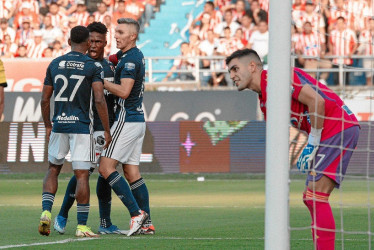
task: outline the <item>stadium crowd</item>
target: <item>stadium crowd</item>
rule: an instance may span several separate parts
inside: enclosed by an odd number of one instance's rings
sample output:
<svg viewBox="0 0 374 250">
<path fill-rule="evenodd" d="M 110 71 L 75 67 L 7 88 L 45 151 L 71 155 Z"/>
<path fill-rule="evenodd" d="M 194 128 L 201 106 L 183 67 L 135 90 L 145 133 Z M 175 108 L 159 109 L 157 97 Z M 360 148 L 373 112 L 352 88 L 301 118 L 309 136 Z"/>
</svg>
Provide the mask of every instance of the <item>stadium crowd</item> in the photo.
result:
<svg viewBox="0 0 374 250">
<path fill-rule="evenodd" d="M 114 37 L 114 30 L 117 19 L 122 17 L 135 19 L 141 23 L 141 28 L 147 27 L 155 11 L 157 11 L 162 0 L 107 0 L 97 1 L 97 5 L 92 8 L 88 9 L 88 3 L 96 1 L 75 0 L 0 0 L 0 38 L 1 42 L 0 47 L 2 58 L 31 58 L 56 57 L 64 54 L 70 51 L 67 41 L 71 29 L 78 25 L 82 25 L 86 26 L 94 21 L 99 21 L 105 24 L 109 32 L 107 33 L 108 43 L 106 50 L 106 55 L 109 55 Z"/>
<path fill-rule="evenodd" d="M 141 22 L 141 31 L 148 26 L 152 17 L 164 0 L 106 0 L 98 1 L 94 8 L 86 8 L 89 1 L 79 0 L 18 0 L 12 1 L 0 0 L 0 41 L 1 56 L 5 58 L 28 58 L 57 57 L 69 51 L 67 40 L 70 30 L 77 25 L 87 25 L 95 21 L 99 21 L 105 24 L 109 31 L 107 37 L 109 43 L 104 54 L 108 55 L 115 49 L 112 44 L 116 20 L 121 17 L 130 17 Z M 353 64 L 352 55 L 357 54 L 365 56 L 373 56 L 374 13 L 371 0 L 293 0 L 292 18 L 293 22 L 292 47 L 293 53 L 299 55 L 295 65 L 306 69 L 325 68 L 338 68 L 340 63 L 349 66 Z M 181 44 L 181 56 L 228 56 L 238 49 L 247 47 L 256 50 L 266 65 L 267 61 L 269 34 L 268 29 L 268 20 L 269 0 L 216 0 L 205 2 L 203 11 L 195 17 L 189 28 L 189 40 Z M 202 60 L 198 66 L 193 59 L 183 60 L 177 59 L 174 63 L 172 68 L 164 79 L 168 80 L 176 69 L 187 69 L 192 70 L 196 67 L 213 70 L 225 70 L 224 60 Z M 221 86 L 227 85 L 230 80 L 227 73 L 201 73 L 202 85 Z M 185 80 L 196 78 L 192 73 L 178 73 L 178 79 Z M 361 61 L 364 68 L 372 68 L 373 60 L 366 58 Z M 366 85 L 372 85 L 372 72 L 366 72 Z M 328 78 L 329 73 L 323 73 L 318 76 L 323 82 Z M 329 59 L 325 56 L 343 56 L 342 61 L 338 58 Z M 334 83 L 339 82 L 337 73 L 334 77 Z M 315 77 L 317 73 L 310 73 Z"/>
<path fill-rule="evenodd" d="M 357 54 L 367 56 L 373 56 L 374 19 L 372 1 L 368 0 L 293 0 L 292 11 L 292 49 L 294 54 L 298 55 L 296 66 L 308 69 L 339 67 L 339 63 L 349 67 L 353 64 L 352 55 Z M 269 0 L 216 0 L 206 2 L 202 13 L 196 16 L 189 29 L 190 41 L 181 45 L 181 53 L 185 56 L 213 56 L 217 55 L 228 56 L 237 49 L 248 48 L 256 50 L 263 61 L 267 64 L 269 34 L 268 29 L 268 20 Z M 225 73 L 217 74 L 213 73 L 206 76 L 202 75 L 201 79 L 212 86 L 225 86 L 230 80 Z M 171 71 L 178 69 L 191 69 L 195 67 L 193 60 L 176 60 Z M 210 69 L 225 69 L 224 61 L 212 61 L 204 60 L 199 67 Z M 372 68 L 373 59 L 363 59 L 363 68 Z M 372 85 L 372 72 L 366 72 L 367 85 Z M 326 82 L 329 72 L 318 75 L 322 82 Z M 342 56 L 343 58 L 326 59 L 325 56 Z M 192 74 L 183 73 L 187 79 L 194 78 Z M 338 82 L 338 73 L 334 77 L 334 84 Z M 171 75 L 170 71 L 164 81 Z M 317 73 L 311 73 L 315 78 Z"/>
</svg>

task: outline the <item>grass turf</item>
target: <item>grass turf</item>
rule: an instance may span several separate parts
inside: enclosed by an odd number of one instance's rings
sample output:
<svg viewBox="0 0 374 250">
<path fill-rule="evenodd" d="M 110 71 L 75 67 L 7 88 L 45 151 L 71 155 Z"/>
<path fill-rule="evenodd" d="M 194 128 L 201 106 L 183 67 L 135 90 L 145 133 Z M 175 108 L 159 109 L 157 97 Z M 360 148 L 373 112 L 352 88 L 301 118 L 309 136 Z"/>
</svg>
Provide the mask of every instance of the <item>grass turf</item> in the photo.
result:
<svg viewBox="0 0 374 250">
<path fill-rule="evenodd" d="M 0 215 L 1 219 L 0 236 L 1 234 L 0 247 L 15 245 L 37 249 L 69 249 L 73 248 L 94 249 L 130 249 L 134 248 L 151 249 L 264 249 L 264 222 L 265 182 L 261 177 L 248 175 L 205 175 L 206 181 L 196 182 L 197 175 L 144 175 L 150 194 L 152 219 L 156 229 L 156 235 L 130 237 L 114 235 L 105 235 L 97 239 L 79 240 L 74 236 L 76 224 L 76 206 L 71 209 L 65 236 L 52 231 L 50 237 L 43 237 L 38 234 L 37 227 L 41 209 L 42 175 L 20 176 L 0 175 Z M 374 230 L 374 199 L 367 190 L 374 191 L 374 185 L 363 180 L 347 179 L 341 189 L 334 191 L 331 200 L 338 230 L 344 229 L 344 233 L 337 232 L 336 249 L 369 249 L 369 222 L 372 234 Z M 305 182 L 296 177 L 290 184 L 290 205 L 291 249 L 313 249 L 310 231 L 310 215 L 300 199 Z M 114 196 L 112 207 L 112 222 L 122 229 L 128 229 L 129 214 L 118 198 Z M 98 227 L 98 207 L 95 192 L 97 173 L 91 177 L 91 207 L 88 224 L 96 232 Z M 53 218 L 57 215 L 70 174 L 60 176 L 59 187 L 52 212 Z M 374 246 L 374 237 L 371 237 L 371 247 Z M 367 216 L 370 210 L 371 219 Z"/>
</svg>

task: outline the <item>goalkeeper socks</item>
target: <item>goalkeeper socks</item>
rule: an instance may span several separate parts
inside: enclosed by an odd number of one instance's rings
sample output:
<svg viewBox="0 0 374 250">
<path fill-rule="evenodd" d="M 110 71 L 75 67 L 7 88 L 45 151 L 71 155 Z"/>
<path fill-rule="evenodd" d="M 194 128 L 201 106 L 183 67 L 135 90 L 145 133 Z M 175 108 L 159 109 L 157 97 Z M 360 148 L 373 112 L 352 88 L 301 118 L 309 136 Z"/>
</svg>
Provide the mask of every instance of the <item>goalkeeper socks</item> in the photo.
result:
<svg viewBox="0 0 374 250">
<path fill-rule="evenodd" d="M 78 225 L 86 225 L 87 223 L 88 216 L 89 212 L 90 204 L 77 204 L 77 217 Z"/>
<path fill-rule="evenodd" d="M 149 216 L 149 220 L 150 220 L 150 216 L 149 197 L 148 190 L 146 186 L 143 178 L 141 178 L 136 181 L 132 183 L 130 183 L 130 188 L 135 199 L 139 206 L 141 210 L 145 211 Z"/>
<path fill-rule="evenodd" d="M 312 209 L 311 213 L 312 217 L 312 221 L 316 221 L 315 222 L 316 229 L 314 231 L 312 227 L 313 236 L 315 234 L 314 240 L 316 248 L 319 249 L 333 250 L 335 245 L 335 223 L 331 207 L 328 201 L 330 194 L 319 192 L 314 192 L 308 188 L 306 195 L 307 203 Z M 315 213 L 315 219 L 314 215 Z"/>
<path fill-rule="evenodd" d="M 99 176 L 97 182 L 97 186 L 96 191 L 99 203 L 100 224 L 100 226 L 106 228 L 111 226 L 112 225 L 110 217 L 111 209 L 111 188 L 108 182 L 100 175 Z"/>
<path fill-rule="evenodd" d="M 125 179 L 116 171 L 109 175 L 109 176 L 106 180 L 112 188 L 124 205 L 126 206 L 130 213 L 131 217 L 136 216 L 140 214 L 139 210 L 140 210 L 138 205 Z"/>
<path fill-rule="evenodd" d="M 70 180 L 67 186 L 63 202 L 60 210 L 59 215 L 65 218 L 68 218 L 68 213 L 70 209 L 74 203 L 75 199 L 75 194 L 77 182 L 75 175 L 70 179 Z"/>
<path fill-rule="evenodd" d="M 52 209 L 52 207 L 54 202 L 55 194 L 54 194 L 47 192 L 43 192 L 42 195 L 42 207 L 43 211 L 48 210 L 50 213 Z"/>
</svg>

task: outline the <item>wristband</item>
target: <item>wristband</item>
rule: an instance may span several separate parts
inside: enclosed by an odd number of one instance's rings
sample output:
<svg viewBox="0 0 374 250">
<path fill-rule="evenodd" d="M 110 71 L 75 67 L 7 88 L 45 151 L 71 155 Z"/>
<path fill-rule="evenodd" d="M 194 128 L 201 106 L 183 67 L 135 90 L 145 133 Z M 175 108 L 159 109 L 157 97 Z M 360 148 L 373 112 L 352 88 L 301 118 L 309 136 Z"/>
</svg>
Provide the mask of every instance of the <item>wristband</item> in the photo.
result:
<svg viewBox="0 0 374 250">
<path fill-rule="evenodd" d="M 310 132 L 309 135 L 308 139 L 308 143 L 314 146 L 318 146 L 320 142 L 321 138 L 321 134 L 323 129 L 322 128 L 320 129 L 316 129 L 312 127 Z"/>
</svg>

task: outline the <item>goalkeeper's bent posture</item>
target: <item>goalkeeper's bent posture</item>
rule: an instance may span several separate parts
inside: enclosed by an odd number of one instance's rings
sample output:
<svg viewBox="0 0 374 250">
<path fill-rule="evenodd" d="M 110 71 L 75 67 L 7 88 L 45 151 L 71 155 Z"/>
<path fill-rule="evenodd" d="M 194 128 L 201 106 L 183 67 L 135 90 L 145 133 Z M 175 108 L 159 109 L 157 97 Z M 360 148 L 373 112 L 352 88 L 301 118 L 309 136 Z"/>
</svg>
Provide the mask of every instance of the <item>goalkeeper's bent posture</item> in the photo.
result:
<svg viewBox="0 0 374 250">
<path fill-rule="evenodd" d="M 349 161 L 358 141 L 360 127 L 355 116 L 338 96 L 334 92 L 300 69 L 294 67 L 293 74 L 290 121 L 291 125 L 309 134 L 308 143 L 298 159 L 297 166 L 300 171 L 308 173 L 305 189 L 303 195 L 303 200 L 311 215 L 312 221 L 312 231 L 315 249 L 334 249 L 335 241 L 335 222 L 328 199 L 334 188 L 339 188 L 347 169 Z M 231 78 L 239 91 L 249 89 L 259 94 L 260 106 L 266 121 L 267 79 L 267 71 L 263 69 L 262 63 L 256 51 L 249 49 L 243 49 L 235 52 L 225 59 Z"/>
</svg>

